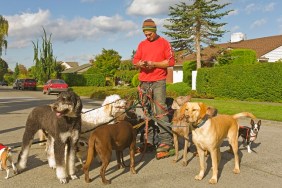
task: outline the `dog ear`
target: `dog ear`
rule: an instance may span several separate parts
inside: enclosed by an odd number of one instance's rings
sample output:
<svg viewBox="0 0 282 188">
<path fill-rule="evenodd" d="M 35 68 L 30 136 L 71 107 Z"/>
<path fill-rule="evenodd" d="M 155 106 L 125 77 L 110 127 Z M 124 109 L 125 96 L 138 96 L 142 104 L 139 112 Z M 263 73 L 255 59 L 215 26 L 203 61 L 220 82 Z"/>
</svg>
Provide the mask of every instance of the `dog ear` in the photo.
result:
<svg viewBox="0 0 282 188">
<path fill-rule="evenodd" d="M 255 124 L 253 119 L 252 118 L 250 123 L 253 127 L 254 125 Z"/>
<path fill-rule="evenodd" d="M 81 113 L 82 109 L 82 106 L 83 108 L 82 102 L 79 96 L 74 93 L 75 95 L 76 104 L 75 105 L 74 111 L 78 117 Z"/>
<path fill-rule="evenodd" d="M 172 109 L 177 110 L 175 109 L 180 109 L 180 107 L 176 101 L 177 100 L 174 100 L 171 106 Z"/>
<path fill-rule="evenodd" d="M 180 116 L 184 115 L 185 117 L 185 111 L 187 107 L 187 103 L 186 103 L 182 105 L 180 109 Z"/>
<path fill-rule="evenodd" d="M 199 114 L 200 118 L 202 118 L 206 115 L 208 108 L 204 103 L 200 102 L 198 103 L 200 107 L 200 116 Z"/>
<path fill-rule="evenodd" d="M 212 117 L 216 116 L 218 112 L 216 108 L 209 106 L 207 108 L 206 114 L 210 116 L 211 117 Z"/>
</svg>

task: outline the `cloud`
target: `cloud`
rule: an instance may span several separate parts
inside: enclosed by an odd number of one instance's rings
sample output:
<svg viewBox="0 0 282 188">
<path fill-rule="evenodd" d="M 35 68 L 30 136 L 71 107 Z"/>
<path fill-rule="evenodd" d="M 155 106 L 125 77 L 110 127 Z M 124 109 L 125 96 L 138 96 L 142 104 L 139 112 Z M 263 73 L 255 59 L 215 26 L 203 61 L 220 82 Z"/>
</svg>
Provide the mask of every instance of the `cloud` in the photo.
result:
<svg viewBox="0 0 282 188">
<path fill-rule="evenodd" d="M 248 14 L 249 14 L 255 11 L 259 10 L 259 9 L 258 5 L 257 5 L 253 3 L 252 4 L 248 4 L 245 8 L 245 10 L 247 13 Z"/>
<path fill-rule="evenodd" d="M 274 4 L 273 2 L 268 4 L 264 7 L 264 11 L 267 12 L 273 11 L 275 7 L 275 2 Z"/>
<path fill-rule="evenodd" d="M 142 16 L 151 16 L 163 14 L 168 14 L 169 10 L 169 6 L 172 6 L 181 2 L 185 2 L 187 4 L 191 4 L 194 2 L 191 0 L 182 0 L 184 1 L 176 0 L 133 0 L 129 6 L 127 10 L 127 14 L 131 15 Z"/>
<path fill-rule="evenodd" d="M 81 39 L 94 40 L 98 38 L 104 38 L 105 40 L 110 37 L 118 35 L 125 32 L 128 38 L 138 32 L 139 26 L 135 23 L 131 21 L 125 20 L 119 15 L 115 15 L 111 17 L 105 16 L 95 16 L 89 19 L 78 17 L 71 20 L 67 20 L 62 18 L 51 19 L 51 14 L 49 10 L 43 10 L 39 9 L 39 11 L 34 13 L 23 13 L 12 16 L 5 16 L 9 22 L 9 48 L 19 48 L 31 45 L 31 41 L 35 41 L 38 39 L 40 39 L 43 34 L 42 26 L 44 27 L 48 35 L 51 33 L 52 35 L 52 40 L 64 42 L 69 42 Z"/>
<path fill-rule="evenodd" d="M 251 29 L 259 27 L 267 23 L 266 19 L 260 19 L 255 21 L 251 24 L 250 28 L 253 28 Z"/>
<path fill-rule="evenodd" d="M 265 12 L 269 12 L 273 11 L 275 7 L 275 3 L 271 2 L 271 3 L 265 5 L 257 3 L 248 4 L 245 8 L 246 13 L 249 14 L 253 12 L 260 11 Z"/>
</svg>

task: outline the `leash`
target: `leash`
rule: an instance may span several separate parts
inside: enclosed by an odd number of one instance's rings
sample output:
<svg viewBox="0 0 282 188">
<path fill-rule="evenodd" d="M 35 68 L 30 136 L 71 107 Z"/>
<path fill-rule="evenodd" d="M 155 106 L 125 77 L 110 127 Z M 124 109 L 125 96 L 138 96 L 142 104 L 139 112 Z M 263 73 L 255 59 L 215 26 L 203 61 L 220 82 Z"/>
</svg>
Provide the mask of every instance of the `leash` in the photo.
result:
<svg viewBox="0 0 282 188">
<path fill-rule="evenodd" d="M 98 124 L 97 126 L 85 131 L 81 132 L 80 133 L 80 134 L 84 134 L 92 131 L 101 126 L 106 125 L 114 121 L 124 114 L 125 114 L 129 111 L 135 106 L 138 104 L 133 104 L 133 105 L 126 109 L 124 109 L 126 110 L 117 116 L 113 118 L 109 121 L 101 124 Z"/>
<path fill-rule="evenodd" d="M 84 112 L 81 112 L 81 114 L 84 114 L 97 109 L 102 108 L 110 104 L 116 103 L 118 101 L 123 99 L 118 99 L 114 101 L 106 104 L 97 108 L 93 108 Z"/>
<path fill-rule="evenodd" d="M 31 146 L 32 145 L 34 145 L 35 144 L 47 142 L 47 140 L 42 140 L 40 141 L 36 141 L 32 142 Z M 21 147 L 21 145 L 18 145 L 14 146 L 8 146 L 12 148 L 10 149 L 13 149 Z"/>
</svg>

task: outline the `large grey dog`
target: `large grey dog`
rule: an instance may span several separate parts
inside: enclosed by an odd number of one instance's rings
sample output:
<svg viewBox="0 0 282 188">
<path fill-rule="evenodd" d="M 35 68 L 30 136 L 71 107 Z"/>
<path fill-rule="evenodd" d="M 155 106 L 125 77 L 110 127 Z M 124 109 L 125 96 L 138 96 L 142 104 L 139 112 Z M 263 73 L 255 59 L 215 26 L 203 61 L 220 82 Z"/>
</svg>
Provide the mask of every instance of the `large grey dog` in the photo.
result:
<svg viewBox="0 0 282 188">
<path fill-rule="evenodd" d="M 27 118 L 25 130 L 22 141 L 22 148 L 20 153 L 19 153 L 17 165 L 18 173 L 22 171 L 26 166 L 27 160 L 29 153 L 30 147 L 35 134 L 39 130 L 43 130 L 48 136 L 48 141 L 47 154 L 49 166 L 56 169 L 56 174 L 61 183 L 67 183 L 68 174 L 73 179 L 77 179 L 77 176 L 75 174 L 75 156 L 76 144 L 78 140 L 81 127 L 81 117 L 82 103 L 80 97 L 71 91 L 67 91 L 59 94 L 56 101 L 53 104 L 35 107 L 31 112 Z"/>
</svg>

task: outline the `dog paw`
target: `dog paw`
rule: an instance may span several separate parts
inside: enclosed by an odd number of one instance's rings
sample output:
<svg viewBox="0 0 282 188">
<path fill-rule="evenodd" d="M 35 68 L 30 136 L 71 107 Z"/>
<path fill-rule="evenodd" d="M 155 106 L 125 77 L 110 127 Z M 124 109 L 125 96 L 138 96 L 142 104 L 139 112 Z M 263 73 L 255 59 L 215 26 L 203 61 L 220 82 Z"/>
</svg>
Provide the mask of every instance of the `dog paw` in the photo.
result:
<svg viewBox="0 0 282 188">
<path fill-rule="evenodd" d="M 202 180 L 203 177 L 199 175 L 196 175 L 195 178 L 195 180 Z"/>
<path fill-rule="evenodd" d="M 209 180 L 209 184 L 216 184 L 217 183 L 217 179 L 212 178 Z"/>
<path fill-rule="evenodd" d="M 136 170 L 134 168 L 130 168 L 130 170 L 132 174 L 136 174 Z"/>
<path fill-rule="evenodd" d="M 78 176 L 76 175 L 72 175 L 70 176 L 72 180 L 78 179 Z"/>
<path fill-rule="evenodd" d="M 239 174 L 240 173 L 240 169 L 234 169 L 233 172 L 235 174 Z"/>
<path fill-rule="evenodd" d="M 111 181 L 109 180 L 103 180 L 103 184 L 108 185 L 106 184 L 111 184 Z"/>
<path fill-rule="evenodd" d="M 67 179 L 66 178 L 63 178 L 59 179 L 59 180 L 61 184 L 66 184 L 67 183 Z"/>
<path fill-rule="evenodd" d="M 183 168 L 184 167 L 188 165 L 188 162 L 187 161 L 183 161 L 182 164 Z"/>
</svg>

